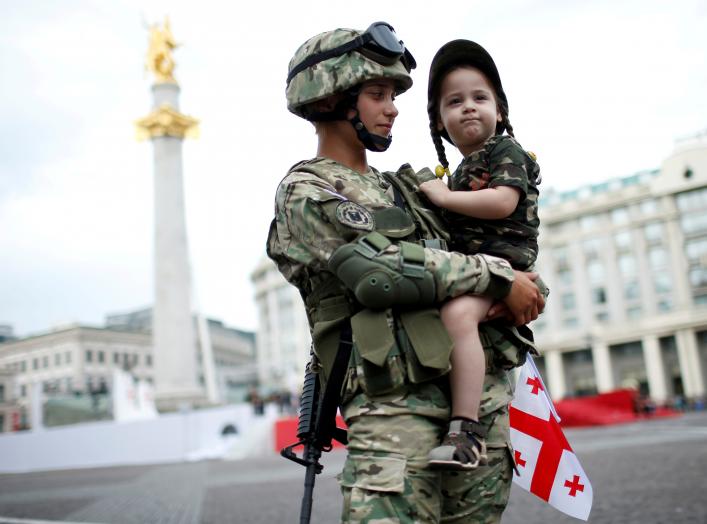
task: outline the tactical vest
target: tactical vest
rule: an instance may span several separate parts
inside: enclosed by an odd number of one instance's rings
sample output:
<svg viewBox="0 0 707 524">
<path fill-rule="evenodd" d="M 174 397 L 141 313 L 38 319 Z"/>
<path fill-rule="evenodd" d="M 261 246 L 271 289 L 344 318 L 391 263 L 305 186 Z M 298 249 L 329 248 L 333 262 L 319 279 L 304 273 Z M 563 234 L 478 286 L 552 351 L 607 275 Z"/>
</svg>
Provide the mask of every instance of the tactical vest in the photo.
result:
<svg viewBox="0 0 707 524">
<path fill-rule="evenodd" d="M 384 395 L 408 383 L 418 383 L 433 380 L 447 373 L 450 367 L 449 358 L 452 347 L 452 341 L 443 325 L 437 308 L 372 310 L 363 308 L 332 273 L 322 271 L 310 276 L 308 290 L 301 290 L 312 334 L 314 352 L 324 371 L 324 378 L 328 377 L 338 349 L 342 325 L 350 318 L 354 345 L 343 389 L 343 403 L 354 395 L 359 387 L 369 396 Z M 443 223 L 435 213 L 422 205 L 414 190 L 416 184 L 412 168 L 406 164 L 396 173 L 383 173 L 384 178 L 397 189 L 396 198 L 398 206 L 372 210 L 377 231 L 393 242 L 402 240 L 415 241 L 434 247 L 444 248 L 448 235 Z M 320 168 L 316 163 L 303 162 L 292 167 L 289 172 L 303 172 L 311 174 L 334 186 L 335 181 L 329 177 L 328 170 Z M 424 269 L 424 259 L 407 260 L 403 252 L 404 264 L 412 268 Z"/>
</svg>

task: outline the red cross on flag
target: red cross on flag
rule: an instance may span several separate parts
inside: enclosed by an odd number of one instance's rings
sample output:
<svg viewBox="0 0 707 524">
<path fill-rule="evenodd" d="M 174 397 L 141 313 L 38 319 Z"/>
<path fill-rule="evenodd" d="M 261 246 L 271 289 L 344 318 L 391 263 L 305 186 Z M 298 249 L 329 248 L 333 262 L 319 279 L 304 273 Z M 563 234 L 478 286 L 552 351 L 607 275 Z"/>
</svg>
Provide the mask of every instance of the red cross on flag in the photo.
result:
<svg viewBox="0 0 707 524">
<path fill-rule="evenodd" d="M 561 429 L 559 423 L 560 419 L 548 394 L 539 372 L 530 355 L 521 369 L 515 391 L 515 395 L 510 407 L 510 434 L 514 452 L 517 472 L 512 479 L 517 485 L 541 498 L 560 511 L 577 518 L 587 520 L 591 509 L 593 493 L 591 484 Z"/>
</svg>

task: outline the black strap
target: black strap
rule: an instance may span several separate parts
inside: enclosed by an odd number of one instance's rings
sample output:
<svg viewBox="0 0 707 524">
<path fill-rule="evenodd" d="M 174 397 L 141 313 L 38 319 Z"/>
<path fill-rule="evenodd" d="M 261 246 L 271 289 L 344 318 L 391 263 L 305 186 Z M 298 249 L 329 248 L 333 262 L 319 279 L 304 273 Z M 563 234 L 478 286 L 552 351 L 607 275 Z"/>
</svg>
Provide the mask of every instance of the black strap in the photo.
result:
<svg viewBox="0 0 707 524">
<path fill-rule="evenodd" d="M 391 184 L 391 186 L 393 190 L 394 198 L 394 202 L 397 207 L 402 209 L 406 211 L 405 201 L 402 194 L 395 184 Z"/>
<path fill-rule="evenodd" d="M 295 76 L 302 71 L 315 64 L 326 60 L 333 57 L 342 55 L 351 50 L 359 48 L 371 40 L 371 35 L 366 33 L 342 45 L 323 52 L 311 55 L 301 62 L 290 71 L 287 78 L 287 86 Z"/>
<path fill-rule="evenodd" d="M 319 427 L 316 432 L 317 444 L 324 450 L 330 449 L 332 437 L 333 438 L 346 445 L 346 431 L 336 427 L 336 414 L 341 401 L 341 392 L 348 367 L 352 348 L 352 333 L 350 321 L 348 318 L 342 326 L 337 354 L 323 392 L 319 406 L 319 413 L 317 419 Z"/>
</svg>

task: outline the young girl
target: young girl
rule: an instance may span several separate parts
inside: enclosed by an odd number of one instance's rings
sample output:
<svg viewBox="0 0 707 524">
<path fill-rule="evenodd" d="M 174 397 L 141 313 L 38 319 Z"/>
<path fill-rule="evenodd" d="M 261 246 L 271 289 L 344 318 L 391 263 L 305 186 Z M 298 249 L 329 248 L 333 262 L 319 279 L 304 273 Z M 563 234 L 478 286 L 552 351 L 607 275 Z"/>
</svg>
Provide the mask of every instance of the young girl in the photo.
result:
<svg viewBox="0 0 707 524">
<path fill-rule="evenodd" d="M 468 254 L 482 253 L 505 258 L 517 270 L 530 271 L 537 257 L 538 216 L 537 209 L 539 170 L 533 154 L 526 152 L 515 140 L 508 116 L 508 103 L 498 71 L 490 55 L 478 44 L 465 40 L 455 40 L 443 46 L 432 60 L 428 89 L 428 110 L 431 132 L 441 165 L 437 169 L 438 179 L 422 183 L 420 189 L 433 203 L 447 211 L 452 240 L 450 249 Z M 441 309 L 442 319 L 454 342 L 451 362 L 452 416 L 448 432 L 441 445 L 429 452 L 430 466 L 455 469 L 473 469 L 487 461 L 483 427 L 477 423 L 486 365 L 477 325 L 484 320 L 492 303 L 488 297 L 466 295 L 447 302 Z M 451 177 L 450 188 L 440 178 L 449 173 L 442 137 L 454 144 L 464 156 L 463 162 Z M 523 323 L 530 321 L 533 312 L 529 311 Z"/>
</svg>

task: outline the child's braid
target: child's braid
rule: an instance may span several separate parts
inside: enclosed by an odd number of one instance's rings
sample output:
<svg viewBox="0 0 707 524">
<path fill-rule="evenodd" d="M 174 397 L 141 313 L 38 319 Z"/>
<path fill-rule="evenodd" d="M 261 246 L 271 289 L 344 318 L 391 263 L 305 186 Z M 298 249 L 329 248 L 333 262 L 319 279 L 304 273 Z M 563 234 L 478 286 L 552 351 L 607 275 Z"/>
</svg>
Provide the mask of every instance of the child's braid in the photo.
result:
<svg viewBox="0 0 707 524">
<path fill-rule="evenodd" d="M 441 135 L 437 129 L 437 116 L 433 100 L 428 106 L 429 125 L 431 137 L 437 153 L 438 158 L 443 168 L 447 169 L 449 165 Z"/>
<path fill-rule="evenodd" d="M 508 109 L 506 104 L 501 100 L 499 100 L 499 106 L 501 114 L 502 121 L 501 123 L 505 130 L 508 135 L 515 138 L 514 131 L 512 126 L 509 120 L 508 113 Z"/>
</svg>

